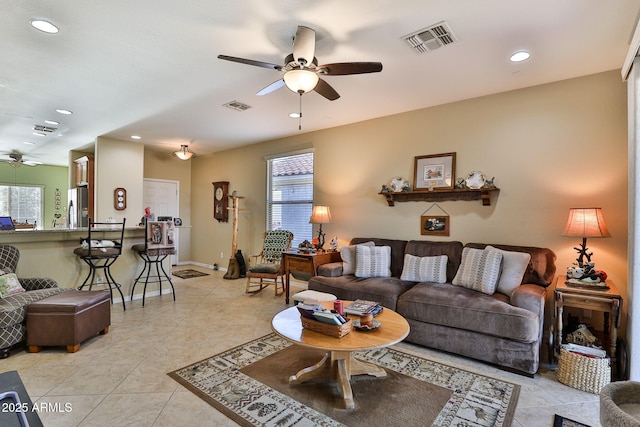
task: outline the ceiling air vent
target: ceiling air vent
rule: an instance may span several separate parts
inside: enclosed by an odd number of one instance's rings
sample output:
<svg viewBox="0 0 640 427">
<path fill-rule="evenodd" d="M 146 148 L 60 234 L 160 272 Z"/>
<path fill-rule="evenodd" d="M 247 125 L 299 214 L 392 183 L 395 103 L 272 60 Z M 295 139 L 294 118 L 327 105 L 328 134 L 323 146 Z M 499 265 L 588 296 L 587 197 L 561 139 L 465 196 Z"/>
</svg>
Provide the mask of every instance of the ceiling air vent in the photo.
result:
<svg viewBox="0 0 640 427">
<path fill-rule="evenodd" d="M 426 53 L 447 45 L 454 43 L 456 39 L 446 22 L 442 21 L 436 24 L 402 37 L 417 53 L 421 54 Z"/>
<path fill-rule="evenodd" d="M 58 129 L 56 128 L 40 125 L 34 125 L 34 128 L 33 128 L 35 131 L 44 132 L 50 133 Z"/>
<path fill-rule="evenodd" d="M 231 109 L 238 111 L 245 111 L 250 108 L 252 107 L 248 105 L 234 100 L 222 105 L 224 106 Z"/>
</svg>

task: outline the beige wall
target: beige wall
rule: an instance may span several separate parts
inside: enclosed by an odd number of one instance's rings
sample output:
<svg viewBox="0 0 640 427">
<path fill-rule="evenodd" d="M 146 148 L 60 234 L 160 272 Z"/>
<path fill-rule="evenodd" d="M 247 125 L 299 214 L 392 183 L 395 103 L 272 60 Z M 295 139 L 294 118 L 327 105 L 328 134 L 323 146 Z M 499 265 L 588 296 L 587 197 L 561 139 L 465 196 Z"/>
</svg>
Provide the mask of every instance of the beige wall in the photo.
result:
<svg viewBox="0 0 640 427">
<path fill-rule="evenodd" d="M 577 257 L 573 249 L 580 241 L 561 236 L 570 207 L 601 206 L 611 232 L 612 238 L 588 240 L 597 268 L 606 270 L 625 296 L 627 284 L 627 137 L 626 90 L 618 71 L 603 73 L 434 107 L 316 132 L 304 133 L 291 137 L 196 158 L 192 162 L 192 205 L 192 260 L 207 264 L 218 263 L 226 267 L 231 245 L 231 223 L 219 223 L 212 218 L 212 181 L 229 180 L 231 191 L 236 190 L 244 196 L 239 221 L 239 247 L 245 255 L 259 252 L 261 234 L 265 228 L 265 156 L 311 146 L 315 152 L 315 201 L 331 207 L 333 223 L 324 227 L 328 240 L 336 234 L 342 245 L 354 236 L 490 242 L 548 247 L 556 251 L 558 272 L 562 273 Z M 396 175 L 413 181 L 414 156 L 457 152 L 456 175 L 462 178 L 475 169 L 484 172 L 501 190 L 489 208 L 478 202 L 452 201 L 438 203 L 450 216 L 452 234 L 448 237 L 420 236 L 419 216 L 433 204 L 426 202 L 398 203 L 390 208 L 378 191 Z"/>
<path fill-rule="evenodd" d="M 140 144 L 101 137 L 95 143 L 95 221 L 106 221 L 109 217 L 119 220 L 127 217 L 127 225 L 132 226 L 137 224 L 143 212 L 142 202 L 143 188 L 144 145 Z M 115 188 L 125 188 L 127 192 L 127 205 L 125 210 L 115 210 L 114 205 L 114 192 Z"/>
</svg>

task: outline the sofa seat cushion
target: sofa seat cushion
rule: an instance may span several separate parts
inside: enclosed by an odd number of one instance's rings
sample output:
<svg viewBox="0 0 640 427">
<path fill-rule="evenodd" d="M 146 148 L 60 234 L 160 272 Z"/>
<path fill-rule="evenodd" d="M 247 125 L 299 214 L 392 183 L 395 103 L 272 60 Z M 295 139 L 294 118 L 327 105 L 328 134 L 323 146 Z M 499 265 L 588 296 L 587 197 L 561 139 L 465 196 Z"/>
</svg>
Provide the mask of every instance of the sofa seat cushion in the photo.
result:
<svg viewBox="0 0 640 427">
<path fill-rule="evenodd" d="M 528 343 L 537 341 L 539 337 L 539 319 L 535 314 L 527 310 L 509 305 L 507 296 L 500 294 L 488 295 L 469 289 L 448 284 L 424 283 L 417 284 L 399 297 L 396 311 L 408 319 L 465 330 L 471 331 Z"/>
<path fill-rule="evenodd" d="M 48 297 L 65 291 L 67 289 L 61 288 L 46 288 L 48 289 L 43 289 L 20 293 L 8 296 L 0 300 L 0 328 L 5 328 L 16 324 L 20 324 L 24 321 L 26 314 L 26 308 L 30 303 L 38 301 Z"/>
<path fill-rule="evenodd" d="M 415 285 L 415 282 L 403 281 L 396 277 L 380 278 L 357 278 L 353 275 L 345 275 L 338 277 L 329 277 L 315 276 L 310 279 L 308 285 L 308 289 L 327 293 L 335 295 L 338 299 L 345 300 L 351 300 L 362 299 L 379 302 L 383 306 L 395 310 L 396 308 L 398 297 Z"/>
</svg>

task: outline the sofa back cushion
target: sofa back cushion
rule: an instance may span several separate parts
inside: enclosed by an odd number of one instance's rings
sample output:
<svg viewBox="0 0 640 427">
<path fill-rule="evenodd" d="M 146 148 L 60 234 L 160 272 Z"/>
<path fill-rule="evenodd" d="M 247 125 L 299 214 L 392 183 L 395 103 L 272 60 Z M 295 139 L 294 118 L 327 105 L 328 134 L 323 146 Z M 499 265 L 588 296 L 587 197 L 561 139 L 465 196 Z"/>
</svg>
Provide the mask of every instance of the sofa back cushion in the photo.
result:
<svg viewBox="0 0 640 427">
<path fill-rule="evenodd" d="M 351 239 L 350 245 L 357 245 L 366 242 L 373 241 L 376 246 L 389 246 L 391 249 L 391 276 L 399 278 L 401 275 L 404 262 L 404 258 L 405 248 L 408 242 L 404 240 L 384 239 L 378 238 L 358 238 L 360 237 Z"/>
<path fill-rule="evenodd" d="M 555 263 L 556 257 L 555 253 L 551 249 L 545 248 L 497 244 L 490 244 L 492 246 L 499 249 L 507 251 L 523 252 L 531 254 L 531 259 L 522 280 L 522 284 L 535 284 L 546 287 L 552 283 L 555 277 L 556 269 Z M 479 249 L 484 249 L 489 244 L 481 243 L 469 243 L 464 246 Z"/>
<path fill-rule="evenodd" d="M 449 283 L 453 280 L 458 270 L 461 261 L 463 245 L 461 242 L 455 241 L 448 242 L 432 241 L 412 240 L 407 243 L 405 250 L 405 253 L 420 257 L 432 256 L 447 255 L 447 271 L 446 276 Z"/>
</svg>

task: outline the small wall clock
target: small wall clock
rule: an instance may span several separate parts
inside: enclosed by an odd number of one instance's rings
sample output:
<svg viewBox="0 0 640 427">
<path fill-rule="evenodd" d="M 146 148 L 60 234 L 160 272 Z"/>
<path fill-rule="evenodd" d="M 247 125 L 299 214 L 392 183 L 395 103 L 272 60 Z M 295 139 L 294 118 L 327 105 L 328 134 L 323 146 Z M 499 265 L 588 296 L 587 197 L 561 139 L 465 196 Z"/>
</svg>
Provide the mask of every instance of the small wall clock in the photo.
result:
<svg viewBox="0 0 640 427">
<path fill-rule="evenodd" d="M 228 191 L 229 181 L 220 181 L 218 182 L 212 182 L 213 186 L 214 196 L 213 204 L 214 218 L 221 222 L 228 222 Z"/>
<path fill-rule="evenodd" d="M 122 188 L 116 188 L 114 191 L 114 208 L 117 210 L 125 210 L 126 208 L 126 189 Z"/>
</svg>

